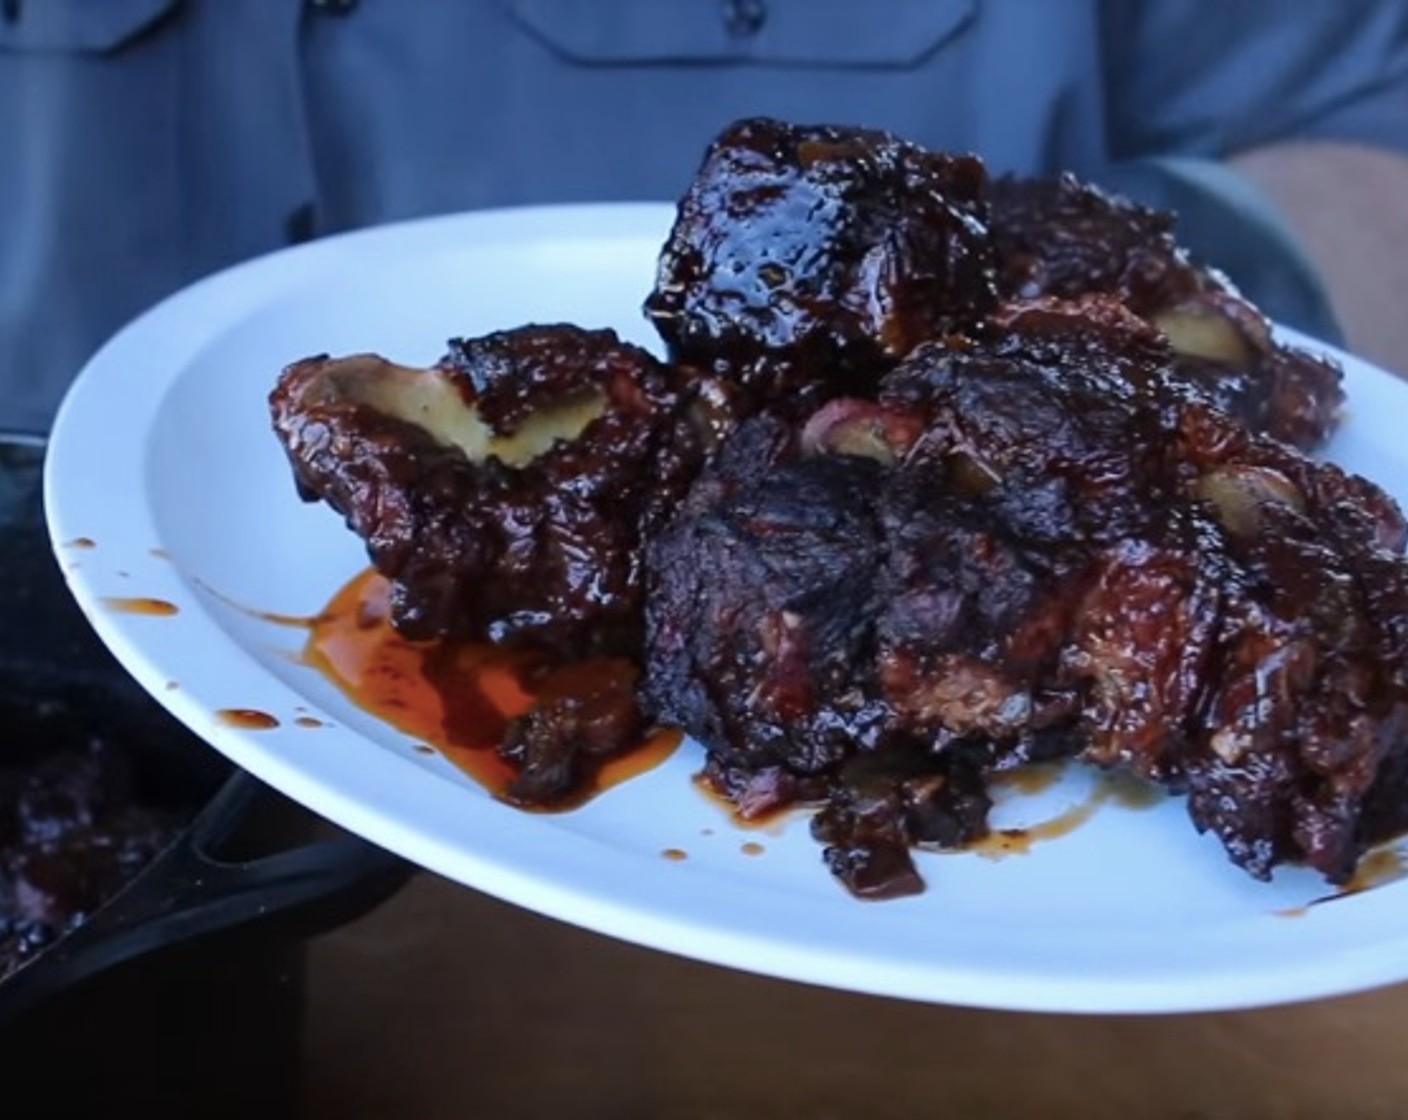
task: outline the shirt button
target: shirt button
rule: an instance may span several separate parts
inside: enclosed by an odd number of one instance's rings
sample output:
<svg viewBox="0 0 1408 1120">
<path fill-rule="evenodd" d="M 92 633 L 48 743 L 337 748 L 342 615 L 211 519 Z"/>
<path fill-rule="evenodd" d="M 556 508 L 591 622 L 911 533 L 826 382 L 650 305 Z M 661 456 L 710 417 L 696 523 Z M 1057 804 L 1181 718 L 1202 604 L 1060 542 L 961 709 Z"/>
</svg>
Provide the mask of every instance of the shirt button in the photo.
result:
<svg viewBox="0 0 1408 1120">
<path fill-rule="evenodd" d="M 756 34 L 761 30 L 767 19 L 767 11 L 764 0 L 723 0 L 723 20 L 727 33 L 736 38 L 747 38 Z"/>
</svg>

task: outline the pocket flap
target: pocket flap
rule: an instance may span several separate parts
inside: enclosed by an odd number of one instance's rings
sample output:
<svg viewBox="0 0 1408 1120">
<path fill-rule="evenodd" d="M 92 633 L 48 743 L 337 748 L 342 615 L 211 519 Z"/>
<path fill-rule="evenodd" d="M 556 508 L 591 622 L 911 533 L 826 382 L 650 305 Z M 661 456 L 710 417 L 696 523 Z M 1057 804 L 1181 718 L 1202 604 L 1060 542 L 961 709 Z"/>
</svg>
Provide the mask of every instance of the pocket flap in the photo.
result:
<svg viewBox="0 0 1408 1120">
<path fill-rule="evenodd" d="M 590 4 L 575 0 L 510 0 L 518 22 L 565 58 L 584 64 L 617 65 L 664 63 L 750 62 L 798 65 L 865 67 L 903 67 L 915 65 L 955 36 L 972 19 L 976 0 L 750 0 L 732 4 L 725 0 L 699 0 L 686 4 L 646 0 L 605 0 Z M 741 20 L 750 30 L 738 31 L 740 11 L 753 16 Z"/>
<path fill-rule="evenodd" d="M 10 0 L 6 16 L 0 19 L 0 50 L 16 51 L 89 52 L 103 53 L 118 48 L 156 22 L 180 4 L 183 0 Z"/>
</svg>

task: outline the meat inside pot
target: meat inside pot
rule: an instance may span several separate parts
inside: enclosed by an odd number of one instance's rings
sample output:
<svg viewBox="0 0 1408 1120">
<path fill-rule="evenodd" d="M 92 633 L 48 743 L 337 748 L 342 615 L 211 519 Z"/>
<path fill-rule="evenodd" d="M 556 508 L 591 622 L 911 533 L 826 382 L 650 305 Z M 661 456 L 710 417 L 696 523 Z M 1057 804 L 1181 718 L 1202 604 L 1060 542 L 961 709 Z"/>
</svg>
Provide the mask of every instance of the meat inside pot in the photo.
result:
<svg viewBox="0 0 1408 1120">
<path fill-rule="evenodd" d="M 175 838 L 184 821 L 179 814 L 143 803 L 135 791 L 131 760 L 121 746 L 99 738 L 76 744 L 52 739 L 39 721 L 9 719 L 5 736 L 12 737 L 27 729 L 45 737 L 44 743 L 6 743 L 31 758 L 44 748 L 34 763 L 0 765 L 0 979 L 90 917 Z"/>
</svg>

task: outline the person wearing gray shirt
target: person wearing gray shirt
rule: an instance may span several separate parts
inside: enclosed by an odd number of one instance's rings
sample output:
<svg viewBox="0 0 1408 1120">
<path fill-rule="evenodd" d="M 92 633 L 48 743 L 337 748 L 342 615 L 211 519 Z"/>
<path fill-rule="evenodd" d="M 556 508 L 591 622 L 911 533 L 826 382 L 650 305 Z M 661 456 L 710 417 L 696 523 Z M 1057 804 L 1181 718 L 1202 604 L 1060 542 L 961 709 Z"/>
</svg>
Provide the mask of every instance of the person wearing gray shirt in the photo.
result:
<svg viewBox="0 0 1408 1120">
<path fill-rule="evenodd" d="M 0 428 L 44 430 L 81 363 L 122 323 L 180 286 L 237 261 L 336 230 L 466 208 L 555 201 L 676 199 L 710 138 L 733 118 L 758 115 L 886 128 L 932 148 L 977 152 L 996 173 L 1068 170 L 1179 214 L 1179 237 L 1277 318 L 1333 340 L 1340 334 L 1320 279 L 1259 191 L 1228 164 L 1250 155 L 1264 185 L 1285 180 L 1284 164 L 1254 159 L 1294 148 L 1289 166 L 1337 158 L 1352 177 L 1360 160 L 1384 181 L 1383 197 L 1408 194 L 1408 7 L 1402 0 L 1222 0 L 627 0 L 0 0 Z M 1408 242 L 1371 245 L 1388 260 L 1408 257 Z"/>
</svg>

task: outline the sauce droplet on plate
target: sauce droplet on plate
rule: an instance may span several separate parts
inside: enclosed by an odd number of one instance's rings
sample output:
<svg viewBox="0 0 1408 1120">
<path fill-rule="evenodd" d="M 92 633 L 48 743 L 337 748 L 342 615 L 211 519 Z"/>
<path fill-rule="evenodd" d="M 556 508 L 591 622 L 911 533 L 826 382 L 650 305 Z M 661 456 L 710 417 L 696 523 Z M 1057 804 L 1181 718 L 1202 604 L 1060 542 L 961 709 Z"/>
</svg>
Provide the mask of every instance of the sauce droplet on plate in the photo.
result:
<svg viewBox="0 0 1408 1120">
<path fill-rule="evenodd" d="M 766 850 L 764 846 L 760 843 L 750 841 L 742 844 L 740 850 L 746 856 L 754 857 L 762 855 Z"/>
<path fill-rule="evenodd" d="M 238 708 L 219 709 L 215 714 L 217 719 L 227 726 L 245 730 L 270 730 L 280 726 L 280 721 L 275 717 L 265 712 L 256 709 Z"/>
<path fill-rule="evenodd" d="M 148 597 L 103 597 L 102 602 L 109 608 L 120 613 L 162 617 L 172 616 L 179 613 L 179 608 L 175 604 L 163 599 Z"/>
<path fill-rule="evenodd" d="M 682 861 L 688 859 L 688 853 L 680 848 L 665 848 L 661 853 L 662 857 L 668 860 L 676 862 Z"/>
<path fill-rule="evenodd" d="M 302 728 L 321 728 L 327 725 L 323 721 L 311 716 L 304 715 L 296 717 L 294 721 L 296 725 Z"/>
<path fill-rule="evenodd" d="M 96 547 L 96 542 L 91 538 L 84 536 L 80 536 L 66 542 L 66 546 L 75 549 L 92 549 Z"/>
</svg>

